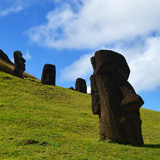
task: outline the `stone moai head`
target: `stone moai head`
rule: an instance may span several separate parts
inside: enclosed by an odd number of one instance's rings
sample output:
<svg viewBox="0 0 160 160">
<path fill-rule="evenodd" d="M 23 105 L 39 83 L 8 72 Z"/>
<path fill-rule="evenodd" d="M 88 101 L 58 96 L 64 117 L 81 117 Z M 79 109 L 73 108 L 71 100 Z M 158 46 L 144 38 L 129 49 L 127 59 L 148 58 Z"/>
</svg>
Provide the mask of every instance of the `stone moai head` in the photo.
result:
<svg viewBox="0 0 160 160">
<path fill-rule="evenodd" d="M 83 93 L 87 93 L 87 89 L 86 82 L 84 79 L 80 78 L 78 78 L 77 80 L 76 78 L 75 86 L 75 90 Z"/>
<path fill-rule="evenodd" d="M 14 54 L 14 71 L 13 71 L 15 76 L 22 78 L 23 78 L 23 73 L 25 70 L 25 64 L 26 60 L 22 57 L 22 55 L 21 51 L 15 51 Z"/>
<path fill-rule="evenodd" d="M 43 68 L 41 80 L 41 83 L 47 85 L 55 85 L 56 72 L 56 68 L 55 65 L 49 64 L 45 64 Z"/>
<path fill-rule="evenodd" d="M 143 145 L 143 140 L 141 132 L 141 121 L 140 116 L 139 109 L 144 103 L 141 97 L 137 95 L 135 91 L 128 81 L 127 81 L 129 77 L 130 71 L 129 67 L 124 57 L 120 54 L 113 51 L 107 50 L 101 50 L 96 52 L 94 56 L 91 59 L 91 63 L 93 67 L 94 72 L 90 79 L 91 81 L 92 110 L 93 114 L 98 114 L 100 119 L 100 138 L 103 140 L 107 140 L 119 143 L 126 144 L 139 145 Z"/>
<path fill-rule="evenodd" d="M 114 73 L 113 75 L 117 73 L 118 72 L 127 80 L 128 80 L 130 72 L 129 66 L 128 65 L 124 57 L 120 54 L 113 51 L 107 50 L 99 50 L 101 51 L 97 51 L 93 57 L 91 57 L 91 63 L 93 67 L 95 75 L 96 74 L 104 74 L 108 75 L 108 73 Z"/>
</svg>

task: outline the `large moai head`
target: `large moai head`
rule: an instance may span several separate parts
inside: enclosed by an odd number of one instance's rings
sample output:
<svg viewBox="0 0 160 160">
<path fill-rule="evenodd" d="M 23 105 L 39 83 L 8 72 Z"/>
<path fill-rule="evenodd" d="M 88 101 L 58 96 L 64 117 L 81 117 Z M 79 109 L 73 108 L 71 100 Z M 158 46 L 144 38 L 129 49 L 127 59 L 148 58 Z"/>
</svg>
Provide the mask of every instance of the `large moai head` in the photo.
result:
<svg viewBox="0 0 160 160">
<path fill-rule="evenodd" d="M 56 72 L 56 68 L 55 65 L 49 64 L 45 64 L 43 68 L 41 80 L 41 83 L 47 85 L 55 85 Z"/>
<path fill-rule="evenodd" d="M 110 50 L 99 50 L 101 51 L 97 51 L 93 57 L 91 57 L 91 63 L 93 67 L 95 75 L 96 74 L 102 74 L 107 75 L 111 73 L 117 74 L 115 73 L 119 72 L 127 81 L 129 77 L 130 71 L 129 67 L 124 57 L 120 54 Z"/>
<path fill-rule="evenodd" d="M 18 78 L 23 78 L 23 73 L 25 70 L 25 64 L 26 60 L 22 57 L 22 55 L 21 51 L 15 51 L 14 54 L 14 71 L 13 71 L 15 76 L 20 77 Z"/>
<path fill-rule="evenodd" d="M 77 78 L 75 84 L 75 90 L 83 93 L 87 93 L 87 88 L 86 81 L 85 80 L 81 78 Z"/>
<path fill-rule="evenodd" d="M 96 52 L 94 56 L 90 59 L 94 70 L 94 72 L 90 79 L 91 81 L 92 110 L 93 114 L 98 114 L 100 119 L 100 138 L 103 140 L 108 140 L 119 143 L 126 144 L 139 145 L 143 145 L 143 140 L 141 130 L 141 121 L 139 111 L 139 109 L 144 103 L 141 97 L 137 95 L 133 88 L 128 81 L 127 81 L 129 77 L 130 71 L 129 67 L 124 57 L 120 54 L 113 51 L 107 50 L 101 50 Z"/>
</svg>

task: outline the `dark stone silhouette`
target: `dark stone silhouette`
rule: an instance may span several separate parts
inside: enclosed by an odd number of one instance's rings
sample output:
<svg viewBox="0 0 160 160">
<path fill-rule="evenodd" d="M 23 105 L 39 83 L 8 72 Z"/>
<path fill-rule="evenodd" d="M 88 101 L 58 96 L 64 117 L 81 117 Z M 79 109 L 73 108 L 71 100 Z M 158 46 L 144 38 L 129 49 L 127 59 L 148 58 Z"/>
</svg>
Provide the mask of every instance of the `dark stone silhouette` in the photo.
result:
<svg viewBox="0 0 160 160">
<path fill-rule="evenodd" d="M 11 65 L 14 65 L 10 60 L 6 54 L 0 49 L 0 59 L 5 62 Z"/>
<path fill-rule="evenodd" d="M 91 83 L 92 110 L 93 114 L 99 114 L 100 134 L 100 140 L 106 140 L 110 142 L 115 142 L 123 144 L 131 144 L 135 146 L 144 145 L 143 141 L 141 129 L 141 121 L 140 116 L 139 109 L 144 103 L 141 97 L 137 95 L 131 84 L 127 81 L 130 73 L 130 70 L 127 63 L 125 59 L 121 54 L 108 50 L 101 50 L 96 52 L 94 56 L 91 59 L 91 61 L 94 71 L 93 75 L 90 77 Z"/>
<path fill-rule="evenodd" d="M 72 87 L 67 88 L 73 90 L 75 89 Z"/>
<path fill-rule="evenodd" d="M 41 83 L 47 85 L 55 85 L 56 70 L 56 69 L 55 65 L 49 64 L 45 64 L 42 72 Z"/>
<path fill-rule="evenodd" d="M 25 78 L 23 77 L 23 73 L 25 70 L 25 64 L 26 60 L 22 57 L 22 55 L 21 51 L 15 51 L 14 54 L 14 67 L 13 74 L 18 77 L 21 78 Z"/>
<path fill-rule="evenodd" d="M 87 89 L 86 82 L 84 79 L 78 78 L 77 80 L 76 78 L 75 89 L 75 90 L 83 93 L 87 93 Z"/>
</svg>

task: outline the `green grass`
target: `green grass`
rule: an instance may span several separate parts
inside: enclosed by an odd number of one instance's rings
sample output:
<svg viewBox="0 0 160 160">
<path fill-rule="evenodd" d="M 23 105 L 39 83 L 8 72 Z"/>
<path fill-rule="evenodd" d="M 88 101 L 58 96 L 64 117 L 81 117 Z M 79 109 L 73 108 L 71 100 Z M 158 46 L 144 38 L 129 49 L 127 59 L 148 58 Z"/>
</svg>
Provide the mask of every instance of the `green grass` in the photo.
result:
<svg viewBox="0 0 160 160">
<path fill-rule="evenodd" d="M 141 109 L 141 116 L 143 123 L 142 127 L 145 146 L 141 147 L 133 147 L 129 145 L 122 145 L 114 143 L 110 143 L 99 141 L 98 121 L 98 117 L 91 113 L 91 99 L 90 95 L 84 94 L 57 86 L 52 86 L 42 85 L 39 80 L 31 78 L 21 79 L 0 71 L 0 159 L 5 160 L 40 160 L 44 159 L 49 160 L 61 159 L 70 160 L 142 160 L 156 160 L 160 159 L 160 112 L 143 109 Z M 29 140 L 34 140 L 39 142 L 35 144 L 25 144 Z M 42 145 L 44 141 L 46 145 Z"/>
</svg>

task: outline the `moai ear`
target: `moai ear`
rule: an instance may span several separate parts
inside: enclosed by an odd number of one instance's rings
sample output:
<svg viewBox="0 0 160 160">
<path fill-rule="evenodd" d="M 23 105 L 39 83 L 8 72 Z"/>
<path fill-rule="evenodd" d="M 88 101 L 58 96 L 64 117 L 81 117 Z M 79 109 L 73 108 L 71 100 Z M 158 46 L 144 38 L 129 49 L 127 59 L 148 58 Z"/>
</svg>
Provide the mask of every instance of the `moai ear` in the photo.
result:
<svg viewBox="0 0 160 160">
<path fill-rule="evenodd" d="M 96 84 L 95 75 L 94 74 L 90 77 L 91 87 L 91 93 L 92 101 L 92 105 L 91 109 L 92 107 L 92 112 L 93 114 L 97 114 L 100 115 L 100 102 L 99 95 Z"/>
</svg>

